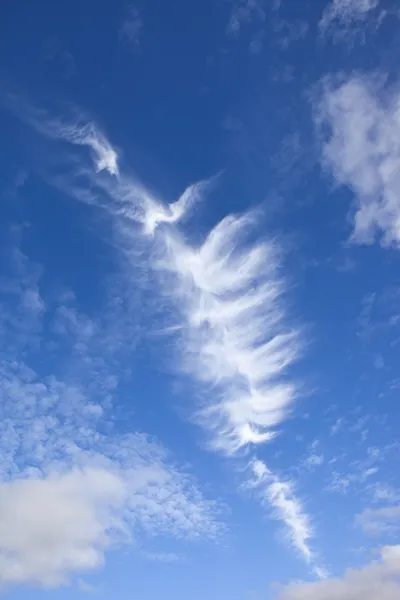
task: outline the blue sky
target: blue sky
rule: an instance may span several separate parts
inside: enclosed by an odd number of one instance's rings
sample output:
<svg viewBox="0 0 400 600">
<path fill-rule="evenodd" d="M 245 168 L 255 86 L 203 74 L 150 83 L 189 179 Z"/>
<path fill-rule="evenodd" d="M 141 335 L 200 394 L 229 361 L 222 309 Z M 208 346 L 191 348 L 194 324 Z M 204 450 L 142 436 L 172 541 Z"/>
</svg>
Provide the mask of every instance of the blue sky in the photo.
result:
<svg viewBox="0 0 400 600">
<path fill-rule="evenodd" d="M 206 0 L 202 2 L 72 2 L 15 2 L 4 9 L 0 27 L 0 229 L 1 418 L 0 423 L 0 583 L 10 600 L 103 598 L 110 599 L 351 600 L 398 599 L 400 567 L 399 393 L 400 291 L 400 87 L 398 78 L 399 4 L 394 0 Z"/>
</svg>

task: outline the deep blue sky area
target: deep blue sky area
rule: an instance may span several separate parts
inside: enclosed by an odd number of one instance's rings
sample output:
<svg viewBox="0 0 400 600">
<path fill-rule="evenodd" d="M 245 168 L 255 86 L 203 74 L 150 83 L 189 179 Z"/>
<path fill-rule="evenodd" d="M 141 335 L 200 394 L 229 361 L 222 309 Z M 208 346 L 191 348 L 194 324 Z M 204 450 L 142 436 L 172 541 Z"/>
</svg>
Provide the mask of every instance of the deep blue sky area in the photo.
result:
<svg viewBox="0 0 400 600">
<path fill-rule="evenodd" d="M 399 362 L 400 326 L 400 82 L 398 78 L 400 6 L 397 0 L 263 0 L 30 2 L 18 0 L 0 8 L 0 588 L 10 600 L 40 599 L 73 600 L 90 595 L 104 599 L 281 600 L 372 600 L 400 598 Z"/>
</svg>

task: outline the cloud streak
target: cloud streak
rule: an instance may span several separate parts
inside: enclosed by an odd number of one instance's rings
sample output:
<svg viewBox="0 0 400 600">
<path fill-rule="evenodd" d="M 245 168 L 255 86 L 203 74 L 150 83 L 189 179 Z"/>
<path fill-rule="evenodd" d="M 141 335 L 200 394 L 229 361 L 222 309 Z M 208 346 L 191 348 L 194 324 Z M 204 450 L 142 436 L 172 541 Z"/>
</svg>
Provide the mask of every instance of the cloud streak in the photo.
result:
<svg viewBox="0 0 400 600">
<path fill-rule="evenodd" d="M 107 171 L 110 175 L 118 176 L 119 172 L 118 159 L 118 152 L 111 144 L 101 130 L 74 107 L 67 105 L 68 114 L 67 118 L 61 118 L 42 108 L 37 107 L 28 102 L 20 95 L 10 93 L 2 95 L 1 99 L 8 109 L 22 121 L 40 133 L 51 139 L 65 141 L 78 146 L 87 147 L 91 152 L 93 162 L 96 172 Z"/>
<path fill-rule="evenodd" d="M 305 559 L 309 563 L 313 565 L 313 569 L 318 577 L 325 577 L 325 571 L 316 565 L 314 557 L 310 547 L 310 541 L 313 535 L 313 532 L 310 521 L 301 504 L 294 494 L 293 485 L 292 481 L 282 481 L 274 474 L 273 474 L 263 462 L 259 460 L 254 460 L 251 464 L 251 468 L 253 476 L 249 483 L 250 486 L 257 490 L 263 503 L 266 503 L 273 507 L 275 517 L 286 525 L 290 541 L 293 546 Z"/>
</svg>

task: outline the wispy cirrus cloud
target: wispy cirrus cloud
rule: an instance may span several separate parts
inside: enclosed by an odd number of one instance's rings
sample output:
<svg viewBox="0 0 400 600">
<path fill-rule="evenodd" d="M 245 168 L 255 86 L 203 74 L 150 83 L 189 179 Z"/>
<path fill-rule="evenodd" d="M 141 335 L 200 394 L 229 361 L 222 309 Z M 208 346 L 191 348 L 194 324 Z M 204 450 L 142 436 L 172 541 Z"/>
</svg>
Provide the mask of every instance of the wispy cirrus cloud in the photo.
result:
<svg viewBox="0 0 400 600">
<path fill-rule="evenodd" d="M 285 285 L 278 275 L 278 249 L 270 239 L 253 244 L 249 242 L 256 215 L 247 214 L 240 216 L 227 216 L 211 231 L 200 246 L 190 246 L 178 231 L 163 229 L 159 235 L 159 256 L 155 262 L 157 268 L 171 275 L 170 279 L 164 279 L 164 292 L 178 308 L 181 316 L 182 370 L 212 390 L 212 397 L 198 413 L 200 419 L 213 433 L 212 446 L 228 454 L 260 444 L 273 438 L 279 425 L 287 415 L 296 395 L 296 386 L 284 380 L 285 372 L 299 356 L 300 342 L 298 330 L 285 327 L 283 308 L 281 301 Z"/>
<path fill-rule="evenodd" d="M 104 170 L 108 171 L 111 175 L 118 175 L 118 156 L 117 152 L 111 145 L 101 131 L 92 122 L 81 122 L 78 120 L 73 123 L 66 123 L 55 118 L 51 120 L 47 119 L 44 121 L 49 129 L 49 133 L 56 138 L 65 140 L 73 144 L 90 147 L 93 159 L 97 173 Z M 43 123 L 42 120 L 37 122 Z"/>
<path fill-rule="evenodd" d="M 196 412 L 196 420 L 211 433 L 210 448 L 233 457 L 239 452 L 253 453 L 256 447 L 272 439 L 287 416 L 298 392 L 296 385 L 287 380 L 287 371 L 301 353 L 301 337 L 299 331 L 286 325 L 283 296 L 285 291 L 284 281 L 279 275 L 279 248 L 272 240 L 264 239 L 254 242 L 254 233 L 257 212 L 239 216 L 230 215 L 216 225 L 201 244 L 191 245 L 178 228 L 166 223 L 154 232 L 156 244 L 154 261 L 156 269 L 163 273 L 161 289 L 177 310 L 175 334 L 179 337 L 178 352 L 182 372 L 197 381 L 203 389 L 203 404 Z M 251 485 L 263 503 L 272 506 L 278 519 L 286 526 L 291 543 L 312 567 L 317 576 L 324 576 L 324 570 L 318 566 L 310 545 L 313 532 L 309 519 L 295 495 L 293 484 L 279 479 L 264 463 L 256 459 L 250 464 L 258 482 Z M 147 218 L 153 223 L 152 214 L 144 213 Z"/>
<path fill-rule="evenodd" d="M 180 225 L 188 217 L 193 205 L 201 200 L 209 184 L 208 180 L 188 187 L 177 202 L 167 207 L 134 182 L 129 183 L 122 175 L 117 185 L 113 182 L 108 191 L 120 207 L 122 201 L 125 207 L 117 214 L 142 225 L 142 233 L 152 240 L 152 266 L 160 276 L 160 294 L 168 299 L 174 315 L 171 330 L 175 336 L 178 362 L 174 360 L 175 369 L 199 384 L 202 398 L 200 406 L 192 408 L 193 418 L 210 433 L 209 448 L 234 458 L 237 454 L 252 454 L 257 447 L 273 439 L 287 416 L 299 392 L 296 384 L 288 379 L 287 372 L 300 355 L 302 343 L 300 330 L 287 326 L 285 311 L 285 282 L 280 273 L 280 249 L 277 242 L 266 238 L 255 241 L 258 212 L 227 216 L 208 233 L 202 243 L 191 244 Z M 325 570 L 318 566 L 310 544 L 313 532 L 309 519 L 294 493 L 294 486 L 287 481 L 283 482 L 264 465 L 271 479 L 263 494 L 256 492 L 264 504 L 269 501 L 278 517 L 288 529 L 288 537 L 318 576 L 323 576 Z M 122 225 L 125 235 L 130 229 Z M 127 208 L 131 201 L 133 208 Z"/>
<path fill-rule="evenodd" d="M 400 203 L 398 193 L 399 178 L 397 166 L 400 156 L 400 121 L 398 108 L 399 96 L 398 89 L 385 85 L 385 81 L 378 77 L 368 77 L 359 75 L 337 81 L 328 78 L 323 84 L 319 100 L 315 106 L 315 121 L 321 140 L 322 162 L 325 167 L 330 170 L 335 181 L 340 185 L 349 187 L 353 192 L 355 200 L 354 228 L 351 238 L 354 242 L 362 244 L 371 244 L 378 238 L 384 246 L 398 246 L 400 242 Z"/>
<path fill-rule="evenodd" d="M 68 115 L 64 118 L 57 116 L 52 112 L 34 105 L 19 94 L 10 93 L 1 95 L 1 102 L 21 120 L 42 134 L 54 140 L 66 141 L 72 144 L 89 148 L 91 152 L 94 165 L 97 172 L 106 171 L 112 175 L 117 176 L 119 172 L 118 163 L 118 153 L 100 129 L 79 110 L 67 103 L 63 106 Z"/>
<path fill-rule="evenodd" d="M 96 186 L 107 199 L 99 203 L 114 219 L 119 238 L 116 243 L 134 268 L 138 255 L 132 249 L 132 240 L 142 239 L 151 265 L 158 278 L 157 292 L 163 304 L 168 300 L 167 328 L 176 338 L 176 352 L 173 362 L 178 373 L 186 375 L 198 386 L 202 400 L 191 408 L 192 417 L 209 432 L 209 447 L 233 458 L 247 453 L 251 462 L 256 459 L 255 450 L 277 434 L 299 393 L 298 385 L 289 377 L 290 368 L 301 355 L 302 340 L 299 329 L 289 326 L 285 308 L 286 285 L 281 269 L 281 250 L 277 241 L 257 234 L 257 222 L 261 214 L 255 211 L 241 215 L 227 215 L 200 241 L 193 242 L 182 227 L 193 206 L 200 201 L 210 182 L 201 182 L 189 187 L 176 202 L 167 206 L 139 182 L 124 172 L 117 178 L 100 178 L 88 174 L 91 187 Z M 296 498 L 291 484 L 281 481 L 268 470 L 271 477 L 261 502 L 269 501 L 287 527 L 296 546 L 310 564 L 315 560 L 309 546 L 311 535 L 309 521 Z M 71 193 L 87 202 L 86 192 L 81 183 L 72 184 Z"/>
<path fill-rule="evenodd" d="M 356 30 L 364 27 L 367 21 L 372 18 L 374 19 L 374 27 L 376 28 L 379 24 L 380 19 L 384 16 L 384 11 L 379 11 L 380 0 L 330 0 L 324 10 L 319 25 L 320 33 L 325 36 L 332 35 L 334 39 L 344 40 L 348 37 L 351 30 Z"/>
<path fill-rule="evenodd" d="M 342 578 L 334 578 L 312 583 L 300 583 L 291 585 L 278 595 L 278 600 L 374 600 L 378 597 L 387 600 L 397 600 L 400 593 L 400 546 L 386 546 L 380 550 L 381 560 L 360 568 L 347 570 Z"/>
<path fill-rule="evenodd" d="M 249 483 L 249 485 L 257 490 L 262 501 L 272 506 L 275 517 L 286 525 L 289 539 L 294 548 L 312 565 L 313 569 L 317 576 L 322 578 L 326 576 L 325 570 L 317 565 L 316 557 L 314 556 L 310 546 L 310 542 L 313 536 L 313 531 L 310 520 L 300 502 L 295 496 L 293 483 L 289 480 L 283 481 L 278 478 L 276 474 L 272 473 L 266 465 L 261 460 L 254 460 L 251 464 L 251 468 L 253 476 Z"/>
</svg>

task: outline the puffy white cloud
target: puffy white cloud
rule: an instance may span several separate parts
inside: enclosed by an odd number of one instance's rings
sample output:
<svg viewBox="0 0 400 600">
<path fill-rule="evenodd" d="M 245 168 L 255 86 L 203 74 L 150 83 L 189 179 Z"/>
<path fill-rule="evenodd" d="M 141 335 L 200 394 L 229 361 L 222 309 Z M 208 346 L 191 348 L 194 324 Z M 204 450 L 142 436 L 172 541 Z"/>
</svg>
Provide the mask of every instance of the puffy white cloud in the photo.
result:
<svg viewBox="0 0 400 600">
<path fill-rule="evenodd" d="M 378 600 L 397 600 L 400 596 L 400 546 L 388 546 L 381 549 L 381 561 L 373 563 L 358 569 L 349 569 L 342 578 L 334 578 L 312 583 L 291 584 L 278 596 L 278 600 Z"/>
<path fill-rule="evenodd" d="M 66 581 L 79 572 L 100 566 L 103 562 L 105 549 L 114 544 L 145 536 L 164 535 L 185 539 L 209 538 L 216 539 L 223 529 L 218 517 L 220 509 L 217 504 L 204 498 L 192 477 L 174 466 L 169 455 L 161 445 L 140 434 L 120 436 L 114 431 L 107 435 L 100 432 L 106 425 L 101 406 L 88 398 L 83 390 L 52 378 L 41 382 L 32 370 L 14 365 L 2 367 L 0 442 L 0 582 L 29 583 L 52 585 Z"/>
<path fill-rule="evenodd" d="M 123 482 L 116 476 L 102 469 L 73 470 L 67 473 L 50 475 L 45 479 L 21 479 L 0 484 L 0 583 L 31 583 L 52 586 L 65 583 L 69 575 L 99 567 L 104 562 L 104 552 L 111 543 L 116 531 L 123 527 L 118 512 L 124 501 L 125 489 Z"/>
<path fill-rule="evenodd" d="M 0 483 L 0 584 L 36 584 L 52 586 L 68 583 L 70 578 L 103 565 L 106 550 L 132 541 L 144 531 L 150 535 L 165 534 L 183 538 L 194 538 L 205 535 L 214 538 L 219 534 L 219 526 L 212 516 L 212 506 L 204 500 L 189 480 L 172 468 L 155 461 L 140 468 L 131 457 L 131 464 L 108 460 L 103 455 L 84 457 L 82 467 L 67 468 L 59 462 L 44 476 L 38 477 L 36 472 L 26 477 Z M 161 560 L 173 560 L 173 555 L 166 554 Z"/>
<path fill-rule="evenodd" d="M 337 83 L 328 79 L 324 83 L 320 100 L 315 107 L 315 121 L 321 137 L 322 147 L 322 160 L 325 167 L 330 169 L 336 182 L 351 189 L 355 197 L 354 227 L 352 240 L 358 243 L 369 244 L 379 237 L 382 244 L 398 246 L 400 242 L 400 178 L 398 166 L 400 158 L 400 95 L 397 89 L 385 88 L 381 80 L 361 77 L 354 77 Z"/>
</svg>

